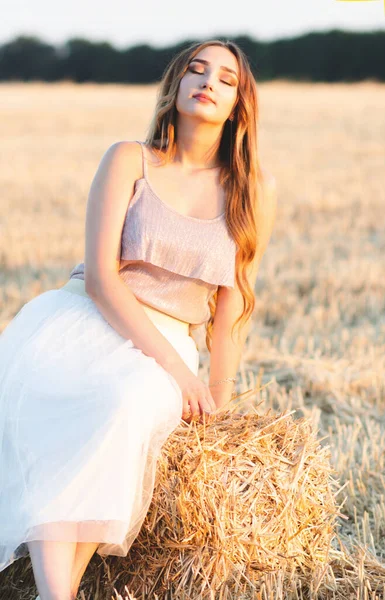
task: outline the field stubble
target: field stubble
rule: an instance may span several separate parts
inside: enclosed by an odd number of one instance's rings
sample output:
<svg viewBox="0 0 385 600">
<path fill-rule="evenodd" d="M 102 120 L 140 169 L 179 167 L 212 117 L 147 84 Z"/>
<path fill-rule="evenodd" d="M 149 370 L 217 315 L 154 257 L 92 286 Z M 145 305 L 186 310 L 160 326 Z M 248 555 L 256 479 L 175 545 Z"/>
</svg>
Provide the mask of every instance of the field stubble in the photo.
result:
<svg viewBox="0 0 385 600">
<path fill-rule="evenodd" d="M 385 257 L 384 213 L 385 199 L 383 168 L 385 161 L 385 85 L 369 82 L 358 84 L 295 84 L 282 81 L 259 85 L 261 116 L 259 144 L 261 164 L 277 178 L 279 191 L 277 223 L 257 279 L 255 312 L 252 329 L 244 350 L 237 389 L 239 393 L 269 383 L 249 397 L 252 404 L 259 403 L 260 413 L 295 409 L 298 416 L 310 417 L 323 443 L 330 445 L 332 462 L 342 487 L 339 502 L 345 497 L 343 511 L 347 518 L 339 521 L 339 542 L 334 543 L 335 552 L 346 558 L 334 567 L 337 588 L 329 597 L 383 599 L 385 587 Z M 38 294 L 64 284 L 72 267 L 84 257 L 84 221 L 88 190 L 98 162 L 109 144 L 121 140 L 143 139 L 155 100 L 156 86 L 1 84 L 0 111 L 2 126 L 3 160 L 0 169 L 2 200 L 0 206 L 0 332 L 26 301 Z M 194 332 L 201 351 L 200 376 L 208 378 L 208 353 L 203 349 L 204 330 Z"/>
</svg>

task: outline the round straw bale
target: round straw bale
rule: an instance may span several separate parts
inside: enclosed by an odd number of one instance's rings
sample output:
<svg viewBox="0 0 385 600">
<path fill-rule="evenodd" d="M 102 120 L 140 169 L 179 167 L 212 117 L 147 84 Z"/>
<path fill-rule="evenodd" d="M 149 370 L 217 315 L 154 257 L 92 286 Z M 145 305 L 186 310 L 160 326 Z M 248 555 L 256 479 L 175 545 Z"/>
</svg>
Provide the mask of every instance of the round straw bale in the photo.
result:
<svg viewBox="0 0 385 600">
<path fill-rule="evenodd" d="M 212 598 L 213 591 L 224 584 L 240 592 L 241 581 L 253 584 L 265 573 L 281 569 L 302 574 L 307 579 L 313 570 L 323 571 L 328 559 L 331 540 L 334 535 L 334 521 L 339 513 L 335 503 L 328 446 L 321 445 L 309 421 L 303 418 L 293 419 L 291 412 L 261 416 L 253 409 L 248 414 L 238 414 L 235 403 L 230 409 L 217 413 L 210 422 L 181 423 L 164 444 L 158 461 L 155 487 L 152 502 L 141 530 L 130 550 L 128 563 L 133 567 L 127 582 L 131 591 L 139 597 L 172 591 L 173 598 L 183 591 L 190 598 Z"/>
</svg>

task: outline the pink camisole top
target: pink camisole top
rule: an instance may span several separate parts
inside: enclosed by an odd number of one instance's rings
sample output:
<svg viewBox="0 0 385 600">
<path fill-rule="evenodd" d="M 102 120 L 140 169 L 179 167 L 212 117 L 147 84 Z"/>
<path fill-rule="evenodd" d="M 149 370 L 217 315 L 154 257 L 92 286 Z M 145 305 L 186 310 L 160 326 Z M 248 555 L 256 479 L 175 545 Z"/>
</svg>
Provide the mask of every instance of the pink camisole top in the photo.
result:
<svg viewBox="0 0 385 600">
<path fill-rule="evenodd" d="M 189 322 L 191 330 L 206 322 L 210 317 L 208 302 L 220 285 L 234 289 L 236 244 L 229 234 L 224 213 L 212 219 L 202 219 L 182 214 L 159 198 L 152 188 L 148 179 L 147 164 L 142 141 L 138 142 L 142 147 L 143 177 L 135 181 L 134 192 L 127 209 L 121 235 L 121 261 L 133 261 L 119 268 L 119 275 L 139 300 L 144 303 L 183 321 Z M 74 267 L 70 273 L 70 278 L 84 279 L 85 263 L 81 262 Z"/>
</svg>

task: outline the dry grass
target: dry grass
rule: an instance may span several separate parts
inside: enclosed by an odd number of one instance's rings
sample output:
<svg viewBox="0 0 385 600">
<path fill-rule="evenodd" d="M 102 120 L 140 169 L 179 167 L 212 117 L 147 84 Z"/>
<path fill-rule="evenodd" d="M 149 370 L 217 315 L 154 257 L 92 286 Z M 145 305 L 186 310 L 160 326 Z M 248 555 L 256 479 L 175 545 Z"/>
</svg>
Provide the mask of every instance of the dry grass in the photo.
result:
<svg viewBox="0 0 385 600">
<path fill-rule="evenodd" d="M 211 598 L 305 599 L 385 599 L 385 395 L 384 390 L 385 322 L 384 237 L 383 228 L 385 140 L 385 86 L 376 83 L 317 85 L 278 82 L 261 84 L 261 163 L 276 176 L 279 184 L 279 211 L 274 235 L 262 263 L 256 287 L 257 303 L 253 327 L 243 354 L 238 391 L 254 390 L 242 409 L 247 416 L 223 415 L 217 424 L 218 431 L 237 432 L 249 422 L 248 436 L 254 437 L 253 452 L 263 460 L 276 457 L 278 433 L 283 426 L 298 434 L 284 450 L 311 449 L 320 469 L 315 480 L 320 488 L 317 510 L 322 508 L 321 498 L 331 498 L 325 479 L 329 460 L 341 490 L 335 496 L 341 511 L 323 571 L 317 569 L 311 550 L 317 546 L 322 554 L 328 546 L 329 526 L 319 530 L 321 537 L 310 541 L 309 523 L 291 540 L 298 557 L 278 565 L 278 548 L 297 530 L 287 531 L 296 521 L 278 522 L 282 504 L 274 503 L 274 494 L 284 493 L 278 484 L 279 467 L 264 481 L 259 463 L 250 460 L 250 478 L 254 483 L 261 481 L 262 499 L 253 507 L 254 525 L 242 519 L 242 507 L 237 504 L 233 522 L 241 524 L 238 537 L 255 526 L 258 533 L 270 518 L 277 525 L 267 554 L 262 557 L 261 545 L 253 546 L 253 561 L 261 561 L 260 577 L 248 591 L 241 571 L 247 567 L 250 547 L 238 538 L 233 548 L 239 580 L 231 572 L 233 565 L 222 566 L 228 580 Z M 3 156 L 0 178 L 2 197 L 0 208 L 0 273 L 1 283 L 0 332 L 24 303 L 42 291 L 63 285 L 73 265 L 83 259 L 85 206 L 91 178 L 106 147 L 118 139 L 143 139 L 155 97 L 156 87 L 2 84 L 0 98 Z M 97 600 L 114 597 L 132 598 L 141 576 L 154 592 L 144 592 L 136 598 L 203 598 L 208 589 L 200 578 L 216 557 L 179 549 L 179 566 L 189 581 L 181 592 L 157 595 L 152 579 L 161 558 L 161 543 L 171 542 L 173 534 L 188 535 L 188 520 L 196 519 L 228 557 L 228 542 L 218 526 L 208 530 L 206 516 L 215 517 L 215 497 L 208 493 L 205 464 L 219 494 L 221 479 L 215 476 L 214 447 L 199 464 L 193 488 L 206 500 L 205 511 L 193 511 L 194 503 L 186 505 L 186 486 L 177 490 L 184 498 L 176 531 L 162 529 L 171 517 L 166 513 L 158 523 L 155 516 L 172 505 L 170 471 L 183 435 L 192 463 L 180 461 L 177 468 L 193 468 L 202 432 L 194 427 L 173 434 L 159 464 L 159 477 L 154 502 L 141 536 L 150 536 L 154 553 L 144 572 L 137 573 L 145 557 L 138 538 L 127 558 L 94 556 L 83 580 L 79 598 Z M 26 557 L 0 575 L 0 600 L 28 600 L 35 597 L 30 561 Z M 207 378 L 208 356 L 203 347 L 203 331 L 195 331 L 202 358 L 200 376 Z M 178 549 L 167 548 L 167 564 L 177 581 Z M 259 425 L 272 418 L 274 435 L 259 438 Z M 236 456 L 241 461 L 251 437 L 231 440 L 243 452 Z M 239 467 L 229 475 L 235 491 L 240 492 Z M 189 595 L 188 584 L 202 587 L 200 596 Z M 246 508 L 252 500 L 252 491 L 241 496 Z M 231 494 L 223 495 L 226 511 L 230 510 Z M 295 493 L 288 504 L 296 516 Z M 192 528 L 193 542 L 198 547 L 197 530 Z M 225 452 L 221 460 L 222 469 L 230 458 Z M 306 499 L 311 498 L 311 487 L 305 487 Z M 274 481 L 269 498 L 266 487 Z M 303 463 L 299 475 L 306 473 Z"/>
<path fill-rule="evenodd" d="M 288 580 L 296 576 L 316 587 L 327 565 L 337 510 L 330 477 L 329 450 L 321 446 L 309 423 L 304 419 L 293 419 L 290 413 L 260 416 L 252 409 L 247 414 L 237 413 L 234 404 L 212 423 L 189 426 L 182 424 L 164 445 L 162 458 L 159 462 L 157 484 L 151 508 L 140 533 L 131 550 L 132 562 L 123 575 L 133 589 L 163 597 L 172 585 L 173 598 L 185 594 L 190 598 L 212 599 L 214 590 L 225 592 L 236 598 L 250 591 L 250 584 L 256 584 L 264 573 L 285 572 Z"/>
</svg>

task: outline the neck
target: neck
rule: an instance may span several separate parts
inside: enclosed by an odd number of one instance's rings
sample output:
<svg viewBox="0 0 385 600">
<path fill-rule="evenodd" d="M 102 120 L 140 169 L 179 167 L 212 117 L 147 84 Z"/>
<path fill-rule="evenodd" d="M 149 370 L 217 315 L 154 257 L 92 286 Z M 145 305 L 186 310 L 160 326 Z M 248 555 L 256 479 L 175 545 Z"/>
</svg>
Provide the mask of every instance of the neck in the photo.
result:
<svg viewBox="0 0 385 600">
<path fill-rule="evenodd" d="M 218 154 L 219 146 L 222 133 L 222 126 L 205 122 L 199 122 L 195 119 L 187 119 L 184 117 L 177 125 L 177 147 L 174 161 L 179 164 L 182 169 L 207 169 L 220 167 Z"/>
</svg>

